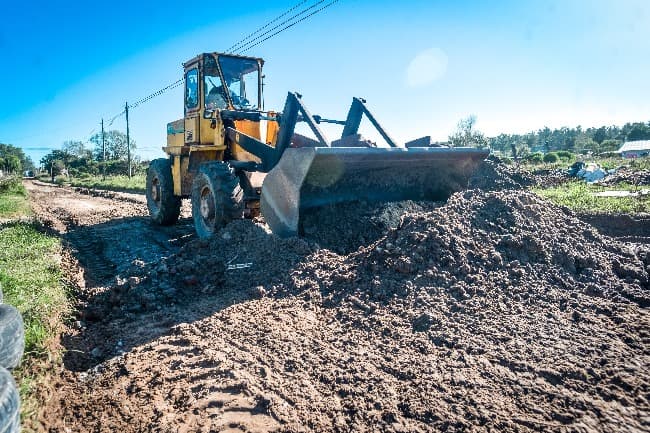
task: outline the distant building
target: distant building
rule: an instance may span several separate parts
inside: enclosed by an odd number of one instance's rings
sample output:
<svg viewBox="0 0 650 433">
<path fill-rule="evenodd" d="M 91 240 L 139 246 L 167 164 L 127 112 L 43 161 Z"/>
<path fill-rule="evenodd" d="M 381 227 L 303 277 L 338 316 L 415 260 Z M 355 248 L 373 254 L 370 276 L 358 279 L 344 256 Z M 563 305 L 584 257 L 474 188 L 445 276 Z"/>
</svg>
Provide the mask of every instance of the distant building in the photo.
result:
<svg viewBox="0 0 650 433">
<path fill-rule="evenodd" d="M 640 140 L 636 141 L 631 141 L 624 143 L 618 151 L 621 156 L 627 158 L 633 158 L 642 157 L 650 155 L 650 140 Z"/>
</svg>

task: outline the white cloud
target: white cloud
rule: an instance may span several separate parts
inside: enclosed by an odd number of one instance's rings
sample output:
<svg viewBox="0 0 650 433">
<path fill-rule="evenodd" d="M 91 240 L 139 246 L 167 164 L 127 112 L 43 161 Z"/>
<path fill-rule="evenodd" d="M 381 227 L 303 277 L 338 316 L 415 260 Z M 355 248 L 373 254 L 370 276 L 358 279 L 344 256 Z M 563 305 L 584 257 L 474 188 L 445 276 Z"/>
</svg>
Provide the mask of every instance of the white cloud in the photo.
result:
<svg viewBox="0 0 650 433">
<path fill-rule="evenodd" d="M 423 87 L 428 85 L 444 76 L 446 72 L 448 63 L 448 58 L 444 51 L 438 48 L 431 48 L 419 53 L 409 64 L 406 73 L 406 82 L 409 87 Z"/>
</svg>

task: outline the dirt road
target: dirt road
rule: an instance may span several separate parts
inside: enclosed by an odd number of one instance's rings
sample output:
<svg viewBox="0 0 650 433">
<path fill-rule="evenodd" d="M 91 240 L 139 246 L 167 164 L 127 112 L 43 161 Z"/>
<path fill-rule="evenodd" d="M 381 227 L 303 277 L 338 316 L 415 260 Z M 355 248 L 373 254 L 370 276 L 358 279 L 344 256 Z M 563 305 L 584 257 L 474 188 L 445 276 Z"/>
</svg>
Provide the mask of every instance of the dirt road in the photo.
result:
<svg viewBox="0 0 650 433">
<path fill-rule="evenodd" d="M 95 197 L 35 182 L 28 185 L 37 217 L 58 232 L 78 260 L 79 317 L 63 336 L 64 362 L 52 385 L 40 416 L 44 431 L 60 432 L 361 431 L 650 431 L 650 286 L 650 251 L 646 245 L 613 242 L 575 216 L 524 191 L 470 192 L 455 195 L 446 203 L 413 203 L 328 210 L 313 219 L 308 239 L 276 239 L 260 222 L 240 221 L 231 224 L 209 242 L 195 240 L 190 219 L 168 229 L 149 225 L 142 196 Z"/>
</svg>

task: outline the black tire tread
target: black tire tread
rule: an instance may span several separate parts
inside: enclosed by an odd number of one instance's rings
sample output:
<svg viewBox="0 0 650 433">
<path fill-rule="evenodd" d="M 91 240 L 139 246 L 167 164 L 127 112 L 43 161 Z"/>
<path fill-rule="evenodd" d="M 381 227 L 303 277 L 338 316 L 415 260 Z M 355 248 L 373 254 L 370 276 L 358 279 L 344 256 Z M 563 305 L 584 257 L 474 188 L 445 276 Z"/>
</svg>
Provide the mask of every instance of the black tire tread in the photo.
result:
<svg viewBox="0 0 650 433">
<path fill-rule="evenodd" d="M 201 164 L 193 183 L 192 192 L 192 208 L 195 224 L 195 228 L 199 237 L 204 238 L 209 238 L 214 233 L 209 231 L 205 231 L 197 219 L 198 205 L 198 199 L 201 189 L 207 181 L 214 193 L 216 201 L 222 205 L 222 212 L 220 221 L 216 222 L 215 230 L 224 226 L 232 220 L 241 219 L 243 215 L 243 197 L 244 193 L 234 169 L 227 162 L 217 161 L 212 161 Z"/>
<path fill-rule="evenodd" d="M 0 366 L 0 433 L 18 433 L 20 430 L 20 420 L 19 416 L 20 402 L 19 394 L 17 390 L 15 382 L 11 374 L 5 369 Z"/>
<path fill-rule="evenodd" d="M 171 169 L 171 161 L 166 158 L 160 158 L 152 160 L 147 171 L 146 186 L 146 194 L 147 204 L 152 220 L 160 225 L 172 225 L 176 223 L 180 215 L 181 202 L 181 198 L 173 194 L 173 181 Z M 150 195 L 152 181 L 157 173 L 161 186 L 161 194 L 160 207 L 156 206 L 155 202 Z"/>
<path fill-rule="evenodd" d="M 16 308 L 7 304 L 0 304 L 0 366 L 10 370 L 18 366 L 23 355 L 25 343 L 24 336 L 24 327 L 22 317 Z"/>
</svg>

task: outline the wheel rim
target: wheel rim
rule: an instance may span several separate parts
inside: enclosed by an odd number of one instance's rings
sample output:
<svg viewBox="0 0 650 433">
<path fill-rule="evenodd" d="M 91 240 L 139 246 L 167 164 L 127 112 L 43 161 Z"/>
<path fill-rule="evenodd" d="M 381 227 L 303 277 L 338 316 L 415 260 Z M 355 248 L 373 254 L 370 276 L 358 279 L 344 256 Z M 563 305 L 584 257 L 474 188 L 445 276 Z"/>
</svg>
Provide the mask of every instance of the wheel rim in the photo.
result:
<svg viewBox="0 0 650 433">
<path fill-rule="evenodd" d="M 200 206 L 200 213 L 203 221 L 205 225 L 209 227 L 213 227 L 215 219 L 215 203 L 213 195 L 209 188 L 207 186 L 201 189 Z"/>
</svg>

